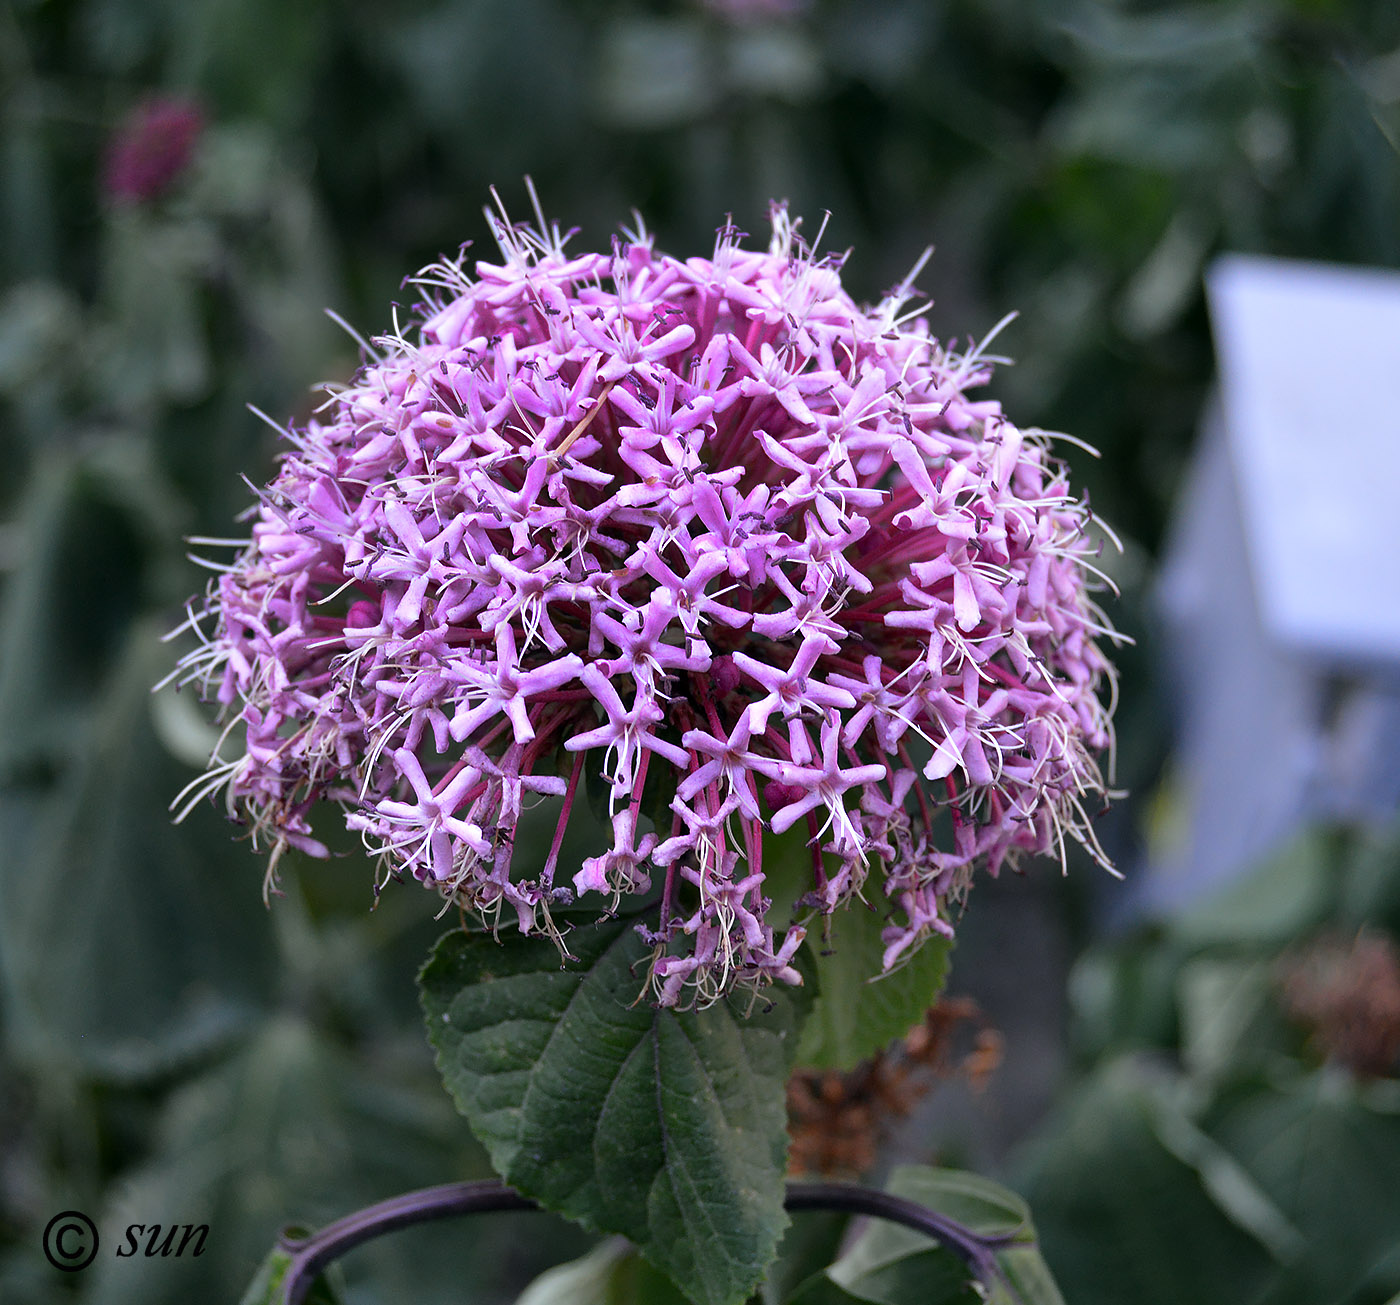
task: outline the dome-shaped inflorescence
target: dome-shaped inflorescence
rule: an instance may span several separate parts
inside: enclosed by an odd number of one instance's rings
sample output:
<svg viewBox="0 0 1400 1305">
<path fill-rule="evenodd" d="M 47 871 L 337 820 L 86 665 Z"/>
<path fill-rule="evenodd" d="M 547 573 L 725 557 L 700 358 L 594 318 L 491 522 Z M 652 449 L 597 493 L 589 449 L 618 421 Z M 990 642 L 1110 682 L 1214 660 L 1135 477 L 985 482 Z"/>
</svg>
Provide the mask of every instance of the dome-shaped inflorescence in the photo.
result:
<svg viewBox="0 0 1400 1305">
<path fill-rule="evenodd" d="M 1096 850 L 1086 810 L 1104 791 L 1093 755 L 1111 742 L 1108 713 L 1097 696 L 1112 670 L 1094 641 L 1108 626 L 1086 591 L 1089 516 L 1040 432 L 1017 429 L 995 403 L 966 397 L 990 372 L 978 349 L 959 356 L 931 337 L 902 284 L 874 309 L 859 308 L 841 288 L 839 257 L 815 258 L 779 206 L 768 251 L 749 250 L 725 227 L 709 259 L 663 256 L 639 227 L 603 254 L 568 255 L 557 227 L 517 228 L 489 214 L 502 263 L 442 262 L 414 279 L 428 299 L 412 329 L 377 340 L 357 378 L 296 431 L 256 509 L 251 540 L 206 595 L 214 628 L 182 668 L 214 693 L 247 745 L 187 789 L 189 804 L 221 788 L 275 857 L 288 845 L 323 854 L 309 821 L 320 799 L 337 801 L 390 876 L 411 875 L 492 920 L 508 907 L 521 929 L 557 932 L 550 906 L 593 897 L 602 911 L 651 886 L 660 905 L 642 929 L 655 946 L 652 993 L 662 1005 L 709 1000 L 740 982 L 798 979 L 792 960 L 803 926 L 769 919 L 762 858 L 765 832 L 807 834 L 812 878 L 798 914 L 829 913 L 858 893 L 885 913 L 886 968 L 931 933 L 949 934 L 948 909 L 979 862 L 994 871 L 1011 856 L 1063 848 L 1066 833 Z M 564 832 L 589 772 L 610 794 L 611 840 L 579 865 L 560 867 Z M 519 821 L 558 817 L 544 864 L 518 865 L 512 849 Z"/>
</svg>

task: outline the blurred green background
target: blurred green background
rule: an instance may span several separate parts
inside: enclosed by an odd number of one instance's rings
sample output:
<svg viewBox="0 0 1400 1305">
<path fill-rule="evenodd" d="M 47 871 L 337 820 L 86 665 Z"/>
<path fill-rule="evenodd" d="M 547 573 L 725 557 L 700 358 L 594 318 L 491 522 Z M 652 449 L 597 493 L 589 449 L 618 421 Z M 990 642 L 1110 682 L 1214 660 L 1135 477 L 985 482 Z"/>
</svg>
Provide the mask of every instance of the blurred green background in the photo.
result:
<svg viewBox="0 0 1400 1305">
<path fill-rule="evenodd" d="M 210 742 L 190 695 L 149 694 L 175 655 L 160 639 L 205 577 L 185 558 L 185 535 L 225 536 L 272 463 L 273 437 L 246 404 L 283 419 L 309 413 L 314 382 L 348 377 L 358 352 L 326 307 L 368 336 L 386 328 L 406 273 L 487 233 L 479 211 L 494 183 L 514 215 L 525 214 L 524 174 L 582 247 L 598 247 L 638 208 L 666 251 L 705 254 L 726 215 L 761 239 L 770 198 L 786 197 L 814 230 L 829 209 L 826 248 L 855 247 L 844 278 L 857 299 L 875 299 L 934 243 L 923 281 L 937 334 L 979 337 L 1013 307 L 994 390 L 1017 422 L 1071 431 L 1103 452 L 1074 462 L 1077 478 L 1125 540 L 1114 619 L 1139 642 L 1124 654 L 1118 781 L 1138 795 L 1109 818 L 1114 853 L 1131 868 L 1170 743 L 1148 600 L 1161 540 L 1214 368 L 1200 273 L 1220 249 L 1400 267 L 1400 7 L 1391 0 L 1227 0 L 1189 5 L 1046 0 L 822 0 L 773 6 L 499 0 L 54 0 L 0 6 L 0 1301 L 150 1302 L 235 1299 L 283 1222 L 317 1223 L 409 1187 L 487 1172 L 437 1082 L 418 1023 L 412 976 L 439 926 L 422 892 L 390 892 L 372 915 L 369 869 L 351 856 L 295 868 L 270 914 L 260 903 L 261 863 L 207 807 L 173 828 L 165 808 Z M 960 1155 L 1027 1186 L 1068 1300 L 1078 1302 L 1389 1301 L 1400 1291 L 1400 1102 L 1394 1068 L 1350 1062 L 1288 1005 L 1275 958 L 1325 926 L 1392 939 L 1400 928 L 1397 851 L 1377 834 L 1310 833 L 1208 938 L 1179 923 L 1103 941 L 1093 897 L 1112 888 L 1091 867 L 978 889 L 951 988 L 974 993 L 1008 1033 L 1010 1094 L 994 1142 Z M 351 1301 L 506 1300 L 537 1268 L 587 1244 L 571 1230 L 522 1217 L 401 1234 L 346 1261 Z M 105 1231 L 141 1221 L 208 1222 L 209 1251 L 197 1260 L 100 1259 L 83 1274 L 59 1275 L 38 1250 L 43 1224 L 66 1207 L 89 1211 Z M 187 159 L 167 137 L 150 180 L 124 183 L 112 152 L 155 96 L 197 122 Z M 1005 966 L 1009 937 L 1032 946 L 1039 983 Z M 1298 908 L 1261 931 L 1257 908 L 1282 894 Z M 1222 1004 L 1239 1017 L 1222 1032 L 1207 1018 Z"/>
</svg>

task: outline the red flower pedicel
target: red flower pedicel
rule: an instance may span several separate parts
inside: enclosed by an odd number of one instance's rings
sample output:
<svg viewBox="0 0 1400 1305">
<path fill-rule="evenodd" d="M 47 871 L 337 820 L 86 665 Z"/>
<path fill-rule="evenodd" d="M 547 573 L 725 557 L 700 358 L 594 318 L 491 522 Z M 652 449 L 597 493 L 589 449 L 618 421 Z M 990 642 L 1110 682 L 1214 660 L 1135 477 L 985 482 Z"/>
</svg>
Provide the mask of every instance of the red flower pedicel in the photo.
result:
<svg viewBox="0 0 1400 1305">
<path fill-rule="evenodd" d="M 974 866 L 1063 847 L 1067 833 L 1099 856 L 1086 809 L 1105 789 L 1093 757 L 1112 737 L 1099 689 L 1113 674 L 1094 637 L 1112 632 L 1087 592 L 1090 518 L 1041 432 L 1016 428 L 995 403 L 966 397 L 991 371 L 978 349 L 960 356 L 931 338 L 905 283 L 868 311 L 842 291 L 839 258 L 814 256 L 780 206 L 767 252 L 747 250 L 726 226 L 710 258 L 672 259 L 638 227 L 605 254 L 568 255 L 558 226 L 518 227 L 488 213 L 503 258 L 468 275 L 460 260 L 430 267 L 415 280 L 428 298 L 413 328 L 379 340 L 358 377 L 298 431 L 257 507 L 250 543 L 210 588 L 204 610 L 215 626 L 180 672 L 214 693 L 247 746 L 189 787 L 183 808 L 220 789 L 276 857 L 288 845 L 323 854 L 309 821 L 319 799 L 337 801 L 390 876 L 410 875 L 488 919 L 508 908 L 521 929 L 557 932 L 550 905 L 596 893 L 602 910 L 660 880 L 650 986 L 661 1005 L 710 1001 L 741 982 L 800 981 L 791 964 L 803 927 L 775 933 L 764 891 L 763 834 L 802 827 L 814 850 L 805 910 L 829 913 L 858 893 L 886 907 L 886 969 L 930 933 L 950 934 L 946 904 L 964 892 Z M 559 851 L 585 768 L 601 773 L 610 795 L 612 842 L 559 884 Z M 562 798 L 552 850 L 542 868 L 515 865 L 512 840 L 526 804 Z M 661 767 L 670 804 L 656 829 L 642 812 L 642 792 Z"/>
</svg>

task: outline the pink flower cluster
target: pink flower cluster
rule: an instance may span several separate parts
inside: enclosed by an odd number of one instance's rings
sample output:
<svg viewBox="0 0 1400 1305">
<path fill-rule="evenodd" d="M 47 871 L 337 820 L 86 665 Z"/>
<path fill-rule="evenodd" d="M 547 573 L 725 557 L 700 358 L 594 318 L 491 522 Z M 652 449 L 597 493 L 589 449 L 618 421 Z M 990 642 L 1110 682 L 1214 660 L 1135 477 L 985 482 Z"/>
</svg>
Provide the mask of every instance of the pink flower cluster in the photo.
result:
<svg viewBox="0 0 1400 1305">
<path fill-rule="evenodd" d="M 207 595 L 217 628 L 182 665 L 218 697 L 247 746 L 187 789 L 189 804 L 222 788 L 276 854 L 288 845 L 323 854 L 309 823 L 319 799 L 338 801 L 390 876 L 411 875 L 489 919 L 508 907 L 522 929 L 557 932 L 550 906 L 596 894 L 604 910 L 659 883 L 651 983 L 660 1004 L 711 1000 L 740 982 L 794 981 L 801 922 L 775 932 L 764 887 L 764 834 L 806 833 L 812 869 L 799 920 L 862 896 L 885 912 L 886 969 L 931 933 L 949 934 L 948 909 L 976 866 L 1092 840 L 1088 807 L 1104 790 L 1093 756 L 1111 740 L 1099 689 L 1112 672 L 1094 639 L 1107 625 L 1086 591 L 1089 517 L 1041 433 L 1017 429 L 995 403 L 966 397 L 990 372 L 977 349 L 960 356 L 931 338 L 903 283 L 874 309 L 859 308 L 841 288 L 839 258 L 814 256 L 779 206 L 768 251 L 749 250 L 725 227 L 709 259 L 661 255 L 644 232 L 627 233 L 609 252 L 570 256 L 557 226 L 517 227 L 489 214 L 502 262 L 434 265 L 416 279 L 429 300 L 412 330 L 379 340 L 361 372 L 292 441 L 257 508 L 251 540 Z M 610 800 L 611 842 L 562 872 L 559 854 L 585 771 L 602 777 Z M 515 864 L 513 837 L 532 806 L 558 815 L 544 864 Z M 642 809 L 660 774 L 664 802 L 654 820 Z"/>
</svg>

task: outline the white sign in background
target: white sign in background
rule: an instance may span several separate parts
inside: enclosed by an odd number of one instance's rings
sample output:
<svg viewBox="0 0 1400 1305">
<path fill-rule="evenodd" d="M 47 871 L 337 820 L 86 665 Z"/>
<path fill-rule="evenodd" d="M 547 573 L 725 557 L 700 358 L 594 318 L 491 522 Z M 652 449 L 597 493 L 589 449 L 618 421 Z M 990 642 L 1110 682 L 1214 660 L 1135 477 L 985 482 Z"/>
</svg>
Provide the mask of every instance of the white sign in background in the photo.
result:
<svg viewBox="0 0 1400 1305">
<path fill-rule="evenodd" d="M 1229 254 L 1215 263 L 1207 276 L 1227 435 L 1240 490 L 1248 550 L 1264 623 L 1286 646 L 1332 660 L 1346 662 L 1400 662 L 1400 273 Z"/>
</svg>

